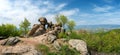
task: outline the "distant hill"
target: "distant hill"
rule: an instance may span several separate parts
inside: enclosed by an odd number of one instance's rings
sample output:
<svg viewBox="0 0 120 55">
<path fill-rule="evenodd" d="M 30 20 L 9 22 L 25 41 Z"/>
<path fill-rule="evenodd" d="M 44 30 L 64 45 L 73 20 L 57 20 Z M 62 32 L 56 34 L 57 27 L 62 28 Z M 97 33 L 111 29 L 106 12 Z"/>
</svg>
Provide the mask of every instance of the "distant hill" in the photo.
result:
<svg viewBox="0 0 120 55">
<path fill-rule="evenodd" d="M 101 24 L 103 25 L 79 25 L 74 28 L 77 29 L 89 29 L 87 30 L 91 29 L 89 30 L 93 29 L 91 30 L 96 29 L 119 29 L 120 27 L 120 25 L 113 25 L 107 24 L 109 25 L 105 24 Z"/>
</svg>

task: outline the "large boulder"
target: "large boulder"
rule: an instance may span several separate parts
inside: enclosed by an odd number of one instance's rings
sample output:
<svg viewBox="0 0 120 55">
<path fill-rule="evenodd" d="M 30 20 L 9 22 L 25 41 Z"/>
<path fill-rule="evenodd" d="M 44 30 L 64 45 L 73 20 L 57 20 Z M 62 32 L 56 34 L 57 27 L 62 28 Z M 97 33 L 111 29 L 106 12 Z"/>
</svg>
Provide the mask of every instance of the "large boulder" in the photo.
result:
<svg viewBox="0 0 120 55">
<path fill-rule="evenodd" d="M 43 25 L 40 25 L 40 26 L 33 35 L 34 36 L 42 35 L 42 34 L 46 33 L 46 29 L 45 31 L 44 27 L 40 27 Z"/>
<path fill-rule="evenodd" d="M 19 38 L 15 37 L 10 37 L 12 38 L 9 38 L 5 40 L 0 44 L 3 45 L 11 45 L 9 46 L 15 45 L 20 41 Z"/>
<path fill-rule="evenodd" d="M 28 32 L 26 37 L 32 36 L 36 31 L 39 27 L 41 25 L 39 24 L 34 24 L 31 30 Z"/>
<path fill-rule="evenodd" d="M 72 39 L 68 41 L 69 45 L 73 48 L 74 48 L 82 54 L 80 55 L 87 55 L 88 54 L 87 45 L 85 41 L 76 39 Z"/>
<path fill-rule="evenodd" d="M 55 35 L 49 33 L 45 33 L 45 34 L 37 36 L 33 38 L 36 42 L 37 40 L 37 43 L 42 44 L 50 44 L 54 42 L 57 38 Z"/>
</svg>

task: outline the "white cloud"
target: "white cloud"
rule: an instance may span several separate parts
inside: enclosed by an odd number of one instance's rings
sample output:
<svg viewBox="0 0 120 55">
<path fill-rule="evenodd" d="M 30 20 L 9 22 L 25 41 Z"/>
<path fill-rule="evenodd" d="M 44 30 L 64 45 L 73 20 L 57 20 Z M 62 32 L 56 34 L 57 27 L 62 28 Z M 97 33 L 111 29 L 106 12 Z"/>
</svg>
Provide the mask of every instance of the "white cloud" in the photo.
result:
<svg viewBox="0 0 120 55">
<path fill-rule="evenodd" d="M 70 10 L 65 10 L 60 12 L 60 14 L 62 14 L 69 17 L 70 16 L 74 15 L 79 12 L 79 9 L 74 9 Z"/>
<path fill-rule="evenodd" d="M 36 1 L 35 4 L 31 2 L 34 2 L 31 0 L 15 0 L 14 2 L 9 0 L 0 0 L 0 24 L 4 23 L 8 23 L 15 24 L 17 26 L 19 26 L 20 22 L 24 20 L 25 16 L 32 24 L 32 25 L 36 23 L 38 23 L 38 18 L 42 16 L 46 17 L 49 20 L 47 21 L 51 21 L 55 22 L 54 18 L 56 14 L 62 14 L 66 16 L 72 20 L 75 20 L 77 25 L 88 24 L 119 24 L 120 16 L 119 18 L 120 12 L 119 14 L 120 10 L 117 10 L 113 12 L 111 12 L 109 11 L 115 8 L 111 6 L 102 6 L 102 7 L 95 5 L 93 11 L 95 11 L 95 15 L 94 13 L 86 13 L 81 11 L 77 8 L 69 9 L 70 10 L 65 10 L 64 7 L 67 6 L 67 3 L 63 3 L 57 4 L 51 1 L 47 0 L 48 1 L 40 0 Z M 102 12 L 104 13 L 101 13 Z"/>
<path fill-rule="evenodd" d="M 59 4 L 55 5 L 52 1 L 45 1 L 41 0 L 37 1 L 36 2 L 35 4 L 31 3 L 34 1 L 30 0 L 17 0 L 13 1 L 7 0 L 0 0 L 0 24 L 4 23 L 8 23 L 15 24 L 17 26 L 19 26 L 20 22 L 24 20 L 25 16 L 32 24 L 32 25 L 36 23 L 38 23 L 38 18 L 42 16 L 48 17 L 47 18 L 48 20 L 53 21 L 53 16 L 55 15 L 51 13 L 50 15 L 50 12 L 57 12 L 55 11 L 60 12 L 59 10 L 61 10 L 67 5 L 64 3 Z"/>
<path fill-rule="evenodd" d="M 119 22 L 120 18 L 120 15 L 119 17 L 120 13 L 120 10 L 115 10 L 117 11 L 112 12 L 98 13 L 81 13 L 79 14 L 78 24 L 82 24 L 80 25 L 85 24 L 91 24 L 89 25 L 93 24 L 91 25 L 96 24 L 120 24 L 120 20 Z M 81 21 L 85 21 L 83 22 L 81 22 Z M 79 23 L 79 19 L 80 21 Z"/>
<path fill-rule="evenodd" d="M 111 3 L 115 0 L 102 0 L 108 3 Z"/>
<path fill-rule="evenodd" d="M 10 5 L 11 5 L 8 0 L 0 0 L 0 12 L 5 11 L 8 9 L 11 9 Z"/>
<path fill-rule="evenodd" d="M 94 7 L 93 11 L 98 12 L 107 12 L 113 9 L 113 7 L 111 6 L 105 6 L 101 7 L 96 5 L 94 5 Z"/>
<path fill-rule="evenodd" d="M 105 23 L 106 24 L 119 24 L 120 23 L 119 19 L 120 21 L 120 17 L 118 18 L 111 18 L 107 20 L 105 20 L 104 19 L 103 24 Z"/>
<path fill-rule="evenodd" d="M 67 4 L 65 3 L 61 4 L 56 8 L 56 11 L 58 11 L 65 7 Z"/>
</svg>

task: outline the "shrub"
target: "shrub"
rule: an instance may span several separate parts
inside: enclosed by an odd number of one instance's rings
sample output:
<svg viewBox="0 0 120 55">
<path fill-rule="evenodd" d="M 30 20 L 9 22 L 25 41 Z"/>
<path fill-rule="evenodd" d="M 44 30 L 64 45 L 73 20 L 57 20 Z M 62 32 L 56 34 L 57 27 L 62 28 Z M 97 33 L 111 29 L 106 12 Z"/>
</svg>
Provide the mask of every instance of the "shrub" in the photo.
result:
<svg viewBox="0 0 120 55">
<path fill-rule="evenodd" d="M 79 35 L 75 32 L 72 32 L 69 36 L 70 39 L 81 39 L 81 36 L 83 35 Z"/>
<path fill-rule="evenodd" d="M 62 34 L 60 35 L 65 37 L 61 37 L 63 38 L 74 39 L 79 39 L 84 40 L 87 44 L 89 49 L 94 51 L 103 52 L 111 53 L 111 52 L 115 53 L 113 52 L 120 53 L 120 36 L 119 32 L 120 34 L 120 29 L 114 29 L 112 30 L 107 31 L 101 30 L 99 30 L 95 32 L 82 33 L 80 32 L 81 33 L 72 32 L 69 36 L 65 36 Z"/>
<path fill-rule="evenodd" d="M 6 36 L 4 37 L 15 36 L 19 36 L 20 35 L 19 31 L 16 26 L 15 26 L 12 24 L 4 24 L 0 25 L 0 36 Z"/>
<path fill-rule="evenodd" d="M 58 38 L 67 38 L 67 35 L 65 33 L 61 32 L 58 34 Z"/>
<path fill-rule="evenodd" d="M 111 52 L 115 53 L 113 52 L 120 53 L 120 36 L 119 32 L 120 34 L 120 29 L 116 29 L 118 30 L 114 29 L 116 30 L 104 31 L 100 30 L 93 33 L 83 34 L 78 34 L 79 38 L 80 36 L 82 37 L 78 39 L 81 39 L 87 42 L 88 48 L 90 48 L 92 50 L 100 52 L 104 52 L 111 53 Z"/>
</svg>

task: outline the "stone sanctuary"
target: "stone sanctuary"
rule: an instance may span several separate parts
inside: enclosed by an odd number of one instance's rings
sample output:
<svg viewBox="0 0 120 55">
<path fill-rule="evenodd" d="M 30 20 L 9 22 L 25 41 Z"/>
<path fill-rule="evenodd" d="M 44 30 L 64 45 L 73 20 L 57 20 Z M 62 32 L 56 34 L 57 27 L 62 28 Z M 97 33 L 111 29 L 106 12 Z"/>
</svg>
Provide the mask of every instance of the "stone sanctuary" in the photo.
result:
<svg viewBox="0 0 120 55">
<path fill-rule="evenodd" d="M 59 51 L 61 47 L 61 45 L 69 45 L 70 48 L 74 48 L 75 49 L 82 54 L 79 55 L 88 55 L 87 45 L 85 41 L 76 39 L 72 39 L 68 40 L 63 38 L 59 39 L 61 38 L 58 38 L 58 34 L 61 32 L 65 33 L 65 29 L 63 28 L 61 23 L 59 23 L 53 24 L 52 22 L 48 22 L 46 18 L 44 17 L 42 17 L 37 20 L 41 23 L 39 24 L 34 24 L 31 30 L 27 33 L 25 38 L 15 37 L 8 38 L 6 39 L 0 40 L 0 55 L 43 55 L 42 53 L 36 50 L 35 46 L 39 44 L 42 44 L 48 46 L 50 48 L 54 48 Z"/>
</svg>

